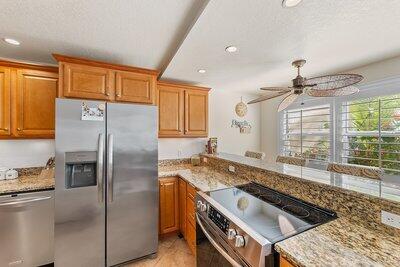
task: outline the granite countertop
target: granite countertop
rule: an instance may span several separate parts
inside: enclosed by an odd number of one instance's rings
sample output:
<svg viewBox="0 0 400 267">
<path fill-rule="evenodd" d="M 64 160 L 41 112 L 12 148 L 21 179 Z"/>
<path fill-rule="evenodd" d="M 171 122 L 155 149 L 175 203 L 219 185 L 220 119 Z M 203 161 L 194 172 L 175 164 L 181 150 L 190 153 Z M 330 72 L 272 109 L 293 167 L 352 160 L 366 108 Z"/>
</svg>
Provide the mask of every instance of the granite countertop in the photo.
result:
<svg viewBox="0 0 400 267">
<path fill-rule="evenodd" d="M 306 180 L 320 183 L 369 195 L 382 198 L 387 200 L 400 202 L 400 185 L 399 181 L 383 181 L 356 176 L 341 174 L 313 168 L 280 163 L 269 163 L 263 160 L 256 159 L 227 153 L 219 153 L 215 155 L 204 154 L 204 156 L 226 160 L 245 165 L 294 177 Z"/>
<path fill-rule="evenodd" d="M 201 191 L 208 191 L 221 189 L 236 185 L 247 183 L 248 181 L 238 178 L 234 176 L 219 172 L 206 167 L 201 166 L 195 167 L 189 164 L 182 164 L 180 165 L 159 167 L 159 177 L 163 177 L 178 176 L 185 180 Z"/>
<path fill-rule="evenodd" d="M 344 266 L 348 267 L 353 266 L 399 266 L 400 260 L 400 241 L 398 237 L 391 236 L 366 228 L 347 218 L 342 217 L 335 220 L 304 232 L 290 238 L 277 243 L 274 248 L 292 263 L 297 266 Z"/>
<path fill-rule="evenodd" d="M 0 180 L 0 195 L 18 193 L 37 191 L 43 190 L 54 189 L 55 183 L 54 178 L 49 178 L 41 177 L 40 174 L 22 174 L 17 179 L 9 180 Z"/>
<path fill-rule="evenodd" d="M 400 258 L 400 241 L 398 237 L 366 227 L 356 220 L 346 217 L 341 217 L 332 221 L 289 238 L 275 244 L 275 249 L 284 257 L 290 261 L 293 265 L 302 267 L 313 266 L 399 266 Z M 175 176 L 177 175 L 191 183 L 201 190 L 207 191 L 247 182 L 245 180 L 239 179 L 235 176 L 215 171 L 206 167 L 194 167 L 187 164 L 178 166 L 159 167 L 159 177 Z"/>
</svg>

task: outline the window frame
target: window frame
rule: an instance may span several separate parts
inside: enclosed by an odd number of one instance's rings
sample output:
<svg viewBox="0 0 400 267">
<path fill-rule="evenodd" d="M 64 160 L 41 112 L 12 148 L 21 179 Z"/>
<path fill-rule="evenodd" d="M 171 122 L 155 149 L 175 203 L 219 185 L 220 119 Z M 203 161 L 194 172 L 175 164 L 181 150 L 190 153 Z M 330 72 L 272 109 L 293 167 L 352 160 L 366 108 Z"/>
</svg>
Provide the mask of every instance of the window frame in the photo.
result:
<svg viewBox="0 0 400 267">
<path fill-rule="evenodd" d="M 400 75 L 379 80 L 365 83 L 357 86 L 361 92 L 349 96 L 320 98 L 303 95 L 291 105 L 288 109 L 312 108 L 313 106 L 330 105 L 330 112 L 331 116 L 330 121 L 331 126 L 330 129 L 330 162 L 341 162 L 341 156 L 343 152 L 343 149 L 339 141 L 342 133 L 341 114 L 342 103 L 361 99 L 398 94 L 400 93 Z M 282 137 L 284 117 L 284 111 L 278 113 L 278 150 L 279 155 L 283 155 L 284 142 Z M 390 178 L 395 176 L 398 181 L 398 176 L 386 174 L 384 176 Z"/>
</svg>

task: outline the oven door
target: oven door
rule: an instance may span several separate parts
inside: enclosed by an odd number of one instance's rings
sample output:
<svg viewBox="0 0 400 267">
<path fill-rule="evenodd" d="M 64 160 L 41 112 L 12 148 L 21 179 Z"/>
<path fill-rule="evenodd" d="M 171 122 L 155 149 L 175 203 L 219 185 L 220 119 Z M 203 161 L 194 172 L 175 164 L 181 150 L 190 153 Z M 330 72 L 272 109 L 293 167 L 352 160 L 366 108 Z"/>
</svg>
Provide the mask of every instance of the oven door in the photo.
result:
<svg viewBox="0 0 400 267">
<path fill-rule="evenodd" d="M 197 267 L 207 267 L 212 266 L 225 267 L 236 266 L 234 267 L 247 266 L 251 266 L 245 262 L 224 239 L 222 235 L 219 230 L 200 215 L 196 212 L 196 255 Z"/>
</svg>

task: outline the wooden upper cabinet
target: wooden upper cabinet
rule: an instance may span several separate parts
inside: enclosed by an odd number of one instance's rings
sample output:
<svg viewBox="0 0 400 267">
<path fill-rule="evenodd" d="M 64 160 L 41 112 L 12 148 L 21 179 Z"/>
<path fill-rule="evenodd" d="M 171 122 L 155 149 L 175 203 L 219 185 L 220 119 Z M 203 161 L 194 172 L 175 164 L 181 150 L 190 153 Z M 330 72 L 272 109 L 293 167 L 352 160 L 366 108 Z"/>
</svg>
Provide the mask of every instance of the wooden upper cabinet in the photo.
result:
<svg viewBox="0 0 400 267">
<path fill-rule="evenodd" d="M 55 102 L 58 85 L 58 74 L 56 73 L 43 71 L 24 69 L 17 70 L 15 97 L 14 99 L 15 115 L 13 121 L 13 130 L 16 137 L 23 137 L 54 138 L 55 126 Z"/>
<path fill-rule="evenodd" d="M 178 190 L 179 192 L 178 177 L 168 177 L 159 179 L 159 183 L 160 189 L 159 198 L 160 204 L 159 202 L 160 216 L 160 234 L 164 234 L 180 230 L 179 229 L 179 197 Z"/>
<path fill-rule="evenodd" d="M 80 65 L 79 64 L 63 63 L 61 68 L 63 73 L 63 82 L 62 95 L 66 97 L 105 100 L 114 100 L 114 72 L 108 69 L 96 67 Z"/>
<path fill-rule="evenodd" d="M 11 93 L 10 86 L 11 88 L 10 79 L 10 68 L 0 67 L 0 136 L 10 136 L 11 134 Z"/>
<path fill-rule="evenodd" d="M 183 135 L 184 119 L 184 92 L 182 89 L 171 86 L 165 85 L 158 85 L 158 91 L 159 123 L 159 137 L 166 136 L 164 137 L 173 136 L 179 136 Z"/>
<path fill-rule="evenodd" d="M 159 82 L 157 87 L 158 93 L 159 127 L 159 137 L 207 137 L 208 133 L 208 94 L 209 88 L 187 85 L 163 82 Z"/>
<path fill-rule="evenodd" d="M 208 133 L 208 91 L 200 90 L 185 90 L 185 135 L 193 136 L 206 137 Z"/>
<path fill-rule="evenodd" d="M 156 101 L 156 80 L 159 73 L 158 71 L 140 68 L 97 61 L 55 54 L 53 55 L 59 63 L 60 81 L 59 92 L 59 97 L 88 99 L 123 102 L 127 102 L 145 104 L 155 105 Z"/>
<path fill-rule="evenodd" d="M 149 104 L 155 104 L 156 77 L 157 76 L 151 75 L 138 73 L 128 72 L 122 72 L 118 71 L 120 72 L 116 72 L 116 88 L 115 99 L 116 101 L 131 102 Z"/>
</svg>

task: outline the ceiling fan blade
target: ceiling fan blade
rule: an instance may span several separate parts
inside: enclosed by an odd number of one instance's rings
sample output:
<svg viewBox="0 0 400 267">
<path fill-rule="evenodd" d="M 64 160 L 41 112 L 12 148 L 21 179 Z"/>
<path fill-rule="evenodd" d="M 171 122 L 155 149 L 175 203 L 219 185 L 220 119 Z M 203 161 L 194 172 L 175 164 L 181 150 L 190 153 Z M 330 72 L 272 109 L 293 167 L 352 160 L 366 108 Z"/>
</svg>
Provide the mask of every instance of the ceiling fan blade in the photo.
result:
<svg viewBox="0 0 400 267">
<path fill-rule="evenodd" d="M 278 112 L 285 110 L 288 106 L 294 102 L 299 96 L 299 94 L 295 94 L 291 93 L 282 100 L 278 107 Z"/>
<path fill-rule="evenodd" d="M 359 89 L 357 87 L 353 86 L 347 86 L 349 87 L 345 87 L 336 89 L 322 90 L 311 88 L 307 90 L 307 94 L 310 96 L 317 97 L 326 97 L 345 96 L 360 92 L 359 91 Z"/>
<path fill-rule="evenodd" d="M 363 76 L 358 74 L 337 74 L 335 75 L 328 75 L 307 79 L 303 82 L 303 86 L 309 86 L 316 90 L 324 90 L 337 89 L 346 87 L 359 83 L 362 79 L 363 81 Z"/>
<path fill-rule="evenodd" d="M 288 93 L 288 92 L 284 91 L 286 92 L 279 92 L 271 94 L 264 95 L 260 97 L 249 102 L 248 103 L 248 104 L 252 104 L 264 101 L 270 99 L 281 96 Z"/>
<path fill-rule="evenodd" d="M 260 89 L 260 90 L 271 91 L 275 92 L 278 91 L 286 91 L 288 92 L 292 90 L 292 88 L 290 87 L 263 87 L 261 88 Z"/>
</svg>

